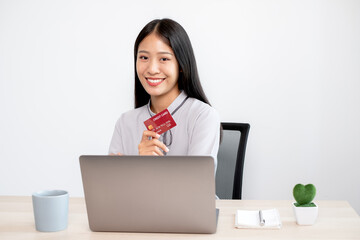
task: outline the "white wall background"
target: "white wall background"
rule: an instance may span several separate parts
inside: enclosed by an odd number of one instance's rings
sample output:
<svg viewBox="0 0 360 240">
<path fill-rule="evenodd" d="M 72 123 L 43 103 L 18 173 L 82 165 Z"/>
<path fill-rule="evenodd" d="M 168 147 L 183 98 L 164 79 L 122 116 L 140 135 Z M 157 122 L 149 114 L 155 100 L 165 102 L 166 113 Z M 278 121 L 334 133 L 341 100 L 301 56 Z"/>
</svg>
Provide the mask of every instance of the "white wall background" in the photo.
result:
<svg viewBox="0 0 360 240">
<path fill-rule="evenodd" d="M 347 200 L 360 214 L 360 1 L 288 1 L 190 0 L 176 1 L 158 0 L 118 1 L 102 0 L 94 1 L 0 0 L 0 195 L 29 195 L 36 190 L 52 188 L 68 189 L 72 196 L 83 196 L 78 157 L 82 154 L 106 154 L 115 122 L 121 113 L 133 108 L 133 44 L 138 33 L 145 24 L 155 18 L 171 17 L 182 24 L 191 38 L 196 55 L 203 85 L 212 104 L 219 112 L 223 121 L 247 122 L 251 124 L 245 168 L 243 194 L 244 199 L 292 199 L 292 187 L 297 183 L 314 183 L 318 190 L 317 199 Z"/>
</svg>

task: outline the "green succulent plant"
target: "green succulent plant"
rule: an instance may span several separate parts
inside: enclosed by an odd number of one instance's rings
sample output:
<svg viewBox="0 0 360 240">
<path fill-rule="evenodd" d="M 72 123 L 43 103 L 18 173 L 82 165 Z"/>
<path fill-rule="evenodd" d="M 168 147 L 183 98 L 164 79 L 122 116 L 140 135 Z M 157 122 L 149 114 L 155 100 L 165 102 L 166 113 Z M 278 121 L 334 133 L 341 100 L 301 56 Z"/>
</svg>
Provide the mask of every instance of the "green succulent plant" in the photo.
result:
<svg viewBox="0 0 360 240">
<path fill-rule="evenodd" d="M 304 184 L 296 184 L 293 190 L 293 195 L 297 203 L 293 204 L 297 207 L 315 207 L 316 205 L 312 202 L 315 197 L 316 193 L 316 189 L 314 185 L 312 184 L 302 185 Z"/>
</svg>

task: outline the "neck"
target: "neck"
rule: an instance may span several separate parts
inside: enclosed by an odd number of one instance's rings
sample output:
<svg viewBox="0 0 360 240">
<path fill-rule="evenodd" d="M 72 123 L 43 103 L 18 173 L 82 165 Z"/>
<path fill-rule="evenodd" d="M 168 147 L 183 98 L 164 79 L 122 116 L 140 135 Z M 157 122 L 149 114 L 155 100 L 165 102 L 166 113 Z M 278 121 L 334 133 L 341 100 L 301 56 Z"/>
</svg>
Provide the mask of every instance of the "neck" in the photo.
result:
<svg viewBox="0 0 360 240">
<path fill-rule="evenodd" d="M 180 91 L 179 91 L 175 93 L 177 94 L 173 94 L 170 96 L 166 95 L 162 96 L 151 96 L 151 105 L 150 107 L 152 112 L 153 112 L 156 114 L 168 108 L 175 99 L 180 95 Z"/>
</svg>

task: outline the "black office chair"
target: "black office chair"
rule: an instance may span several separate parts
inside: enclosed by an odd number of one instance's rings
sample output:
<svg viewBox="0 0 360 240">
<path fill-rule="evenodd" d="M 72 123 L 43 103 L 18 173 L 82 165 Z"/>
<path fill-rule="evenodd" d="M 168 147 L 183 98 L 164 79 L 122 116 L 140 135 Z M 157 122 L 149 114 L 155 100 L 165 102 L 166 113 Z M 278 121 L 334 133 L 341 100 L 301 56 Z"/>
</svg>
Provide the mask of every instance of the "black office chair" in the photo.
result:
<svg viewBox="0 0 360 240">
<path fill-rule="evenodd" d="M 221 123 L 223 129 L 222 142 L 221 142 L 217 158 L 218 162 L 216 174 L 216 192 L 217 196 L 221 199 L 241 199 L 242 195 L 242 186 L 243 172 L 245 153 L 246 149 L 247 141 L 250 125 L 246 123 Z"/>
</svg>

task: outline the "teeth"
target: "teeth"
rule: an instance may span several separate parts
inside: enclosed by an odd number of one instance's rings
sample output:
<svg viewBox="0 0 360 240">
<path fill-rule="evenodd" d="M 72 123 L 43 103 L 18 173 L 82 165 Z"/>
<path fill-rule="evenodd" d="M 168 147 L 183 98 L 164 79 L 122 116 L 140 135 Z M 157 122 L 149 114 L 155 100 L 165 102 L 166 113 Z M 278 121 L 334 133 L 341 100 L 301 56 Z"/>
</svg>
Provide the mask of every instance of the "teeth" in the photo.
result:
<svg viewBox="0 0 360 240">
<path fill-rule="evenodd" d="M 147 79 L 149 82 L 154 83 L 158 83 L 162 81 L 164 79 Z"/>
</svg>

